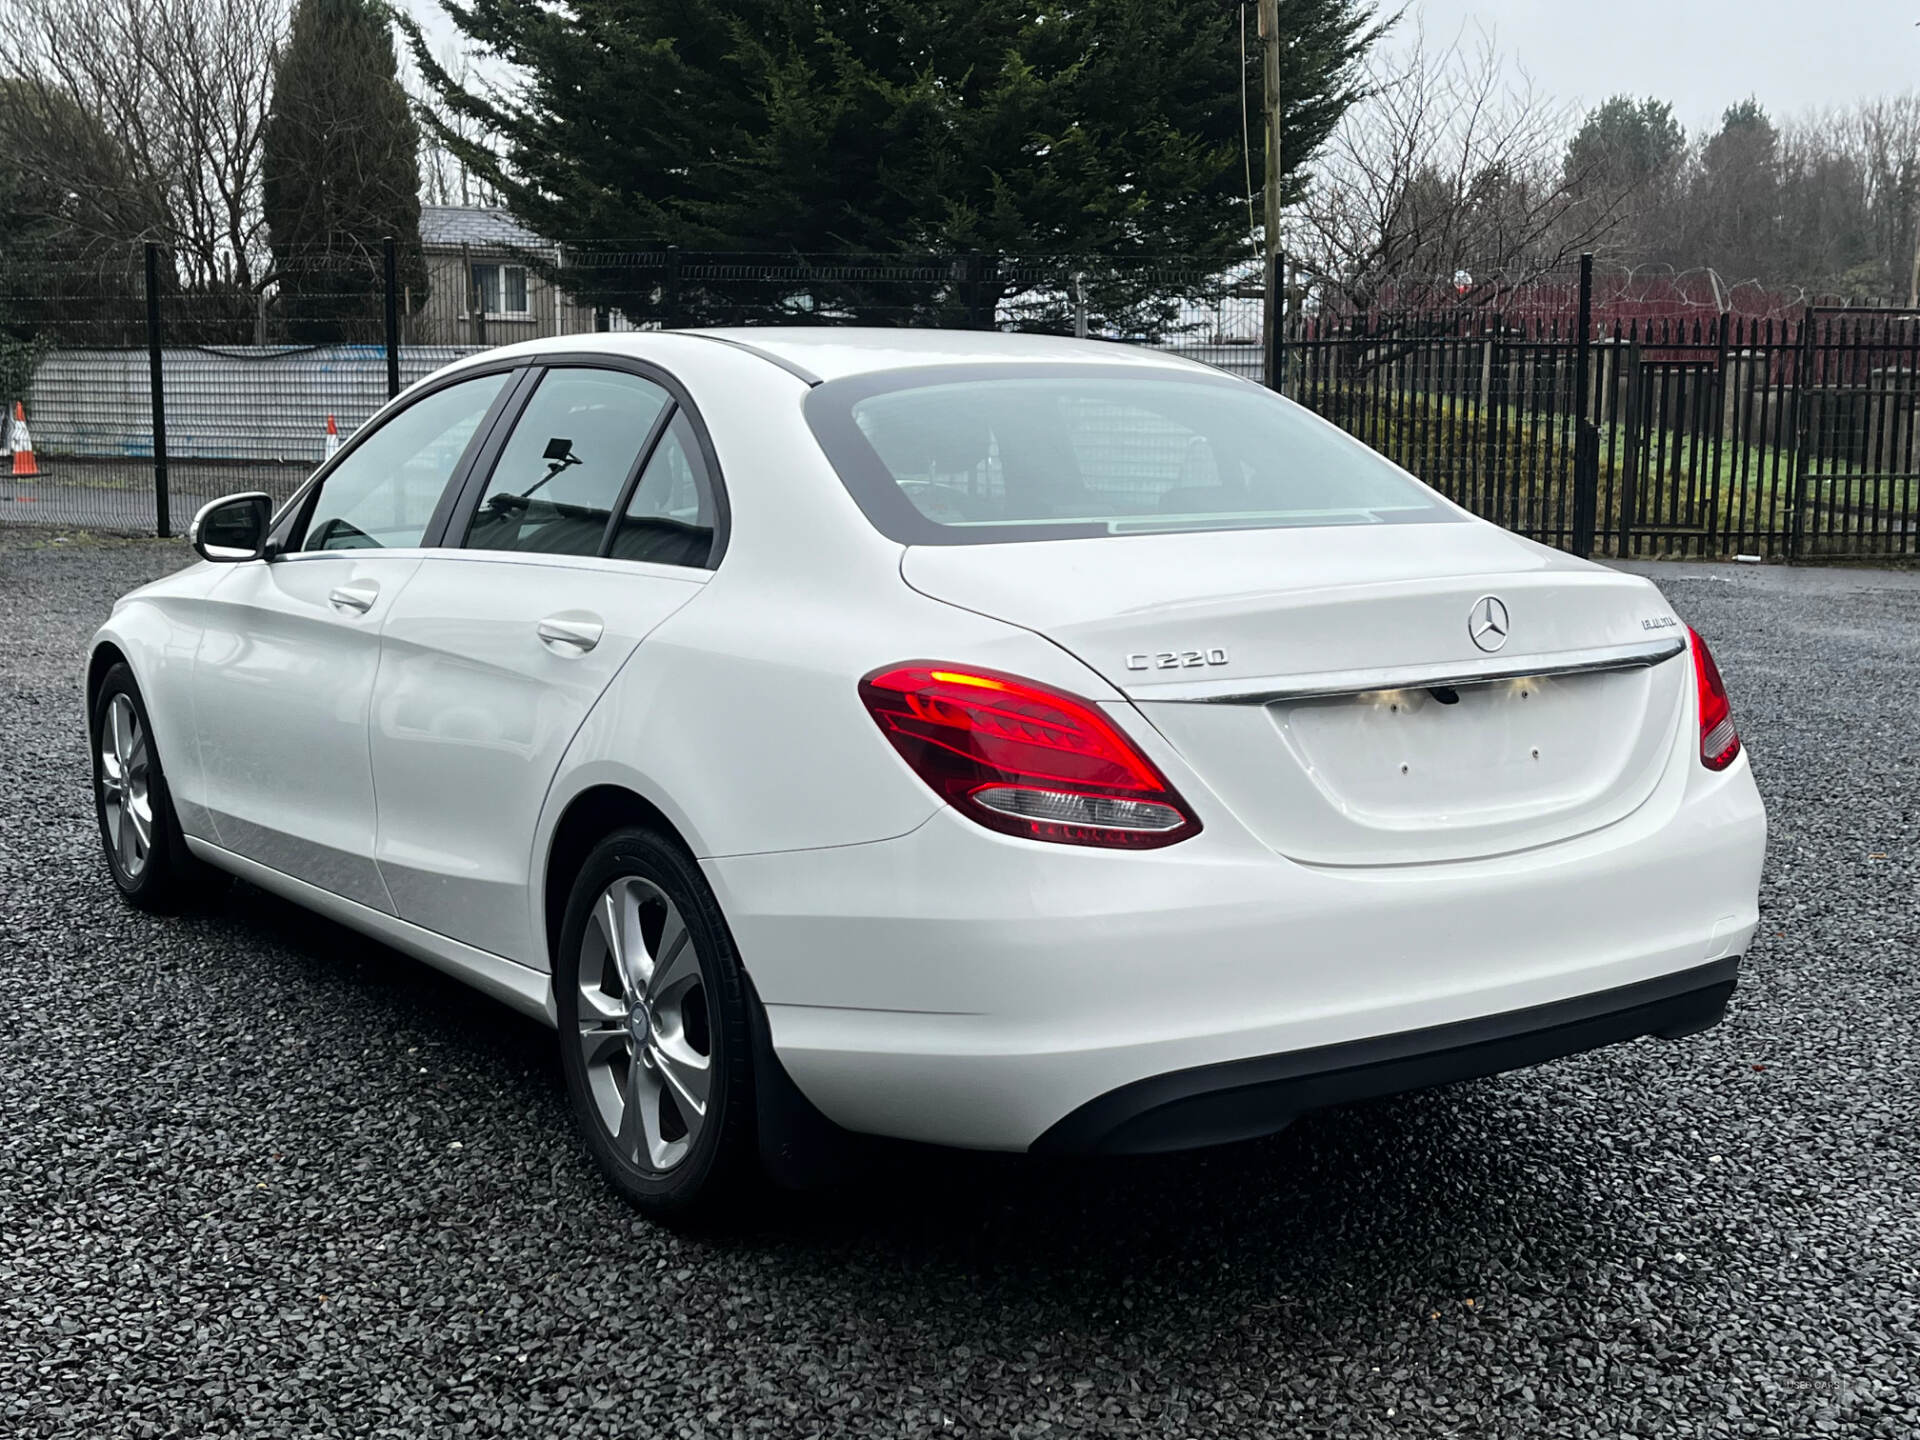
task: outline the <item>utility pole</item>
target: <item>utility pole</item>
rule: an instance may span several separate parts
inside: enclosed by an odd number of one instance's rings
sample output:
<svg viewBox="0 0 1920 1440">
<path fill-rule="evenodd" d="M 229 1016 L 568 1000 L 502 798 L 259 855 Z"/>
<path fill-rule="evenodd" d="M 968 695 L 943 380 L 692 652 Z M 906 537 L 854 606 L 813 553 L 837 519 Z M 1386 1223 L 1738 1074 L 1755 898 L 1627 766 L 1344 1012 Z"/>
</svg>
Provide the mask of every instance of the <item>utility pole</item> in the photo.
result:
<svg viewBox="0 0 1920 1440">
<path fill-rule="evenodd" d="M 1264 219 L 1264 328 L 1265 384 L 1274 389 L 1279 382 L 1280 327 L 1285 316 L 1282 292 L 1281 236 L 1282 110 L 1280 48 L 1279 0 L 1257 0 L 1258 32 L 1263 54 L 1263 111 L 1265 122 Z"/>
</svg>

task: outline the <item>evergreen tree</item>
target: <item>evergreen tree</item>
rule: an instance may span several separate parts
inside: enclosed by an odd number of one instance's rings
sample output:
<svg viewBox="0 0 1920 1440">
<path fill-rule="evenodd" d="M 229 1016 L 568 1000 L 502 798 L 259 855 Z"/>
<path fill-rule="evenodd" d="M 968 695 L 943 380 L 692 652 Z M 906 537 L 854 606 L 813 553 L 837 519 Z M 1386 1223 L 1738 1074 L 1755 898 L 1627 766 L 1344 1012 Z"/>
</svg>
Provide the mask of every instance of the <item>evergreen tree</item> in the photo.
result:
<svg viewBox="0 0 1920 1440">
<path fill-rule="evenodd" d="M 1720 130 L 1707 140 L 1701 152 L 1699 177 L 1689 198 L 1691 249 L 1699 263 L 1712 265 L 1733 282 L 1776 276 L 1782 267 L 1779 133 L 1757 101 L 1750 97 L 1725 110 Z"/>
<path fill-rule="evenodd" d="M 1259 129 L 1260 79 L 1257 41 L 1241 64 L 1236 11 L 1211 0 L 578 0 L 562 9 L 526 0 L 441 0 L 453 22 L 479 50 L 512 61 L 525 80 L 505 95 L 464 90 L 437 65 L 418 28 L 405 20 L 416 61 L 448 109 L 500 140 L 498 151 L 445 131 L 439 138 L 536 229 L 559 239 L 641 239 L 696 248 L 749 251 L 1179 256 L 1207 264 L 1247 253 L 1251 245 L 1242 140 L 1243 91 Z M 1281 0 L 1287 95 L 1284 155 L 1291 189 L 1299 190 L 1309 158 L 1361 90 L 1355 64 L 1379 31 L 1368 0 Z M 723 314 L 726 287 L 708 287 Z"/>
<path fill-rule="evenodd" d="M 1685 155 L 1685 137 L 1670 104 L 1650 97 L 1640 101 L 1627 96 L 1613 96 L 1588 114 L 1569 144 L 1565 164 L 1566 183 L 1584 191 L 1630 190 L 1670 177 Z"/>
<path fill-rule="evenodd" d="M 419 130 L 399 80 L 389 13 L 377 0 L 298 0 L 287 44 L 278 57 L 263 162 L 263 206 L 291 336 L 310 341 L 376 338 L 379 329 L 384 237 L 393 236 L 399 244 L 402 283 L 417 306 L 426 296 L 426 272 L 419 248 Z"/>
<path fill-rule="evenodd" d="M 1664 256 L 1674 249 L 1678 220 L 1675 211 L 1688 154 L 1687 139 L 1668 102 L 1615 95 L 1589 113 L 1567 146 L 1563 169 L 1564 182 L 1575 205 L 1574 220 L 1596 236 L 1605 237 L 1612 252 L 1639 260 Z"/>
<path fill-rule="evenodd" d="M 0 210 L 9 220 L 0 231 L 0 406 L 24 396 L 38 363 L 55 336 L 84 337 L 87 344 L 143 344 L 143 243 L 164 234 L 162 201 L 140 179 L 126 154 L 93 116 L 63 94 L 17 80 L 0 78 Z"/>
</svg>

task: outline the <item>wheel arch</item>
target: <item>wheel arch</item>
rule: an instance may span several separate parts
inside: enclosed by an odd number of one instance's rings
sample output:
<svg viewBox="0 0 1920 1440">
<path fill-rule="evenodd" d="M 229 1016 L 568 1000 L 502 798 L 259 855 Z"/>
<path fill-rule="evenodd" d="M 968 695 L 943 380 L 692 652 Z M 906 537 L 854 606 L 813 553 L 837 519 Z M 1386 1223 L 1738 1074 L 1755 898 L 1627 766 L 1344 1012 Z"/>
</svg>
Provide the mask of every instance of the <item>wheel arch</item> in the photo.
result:
<svg viewBox="0 0 1920 1440">
<path fill-rule="evenodd" d="M 100 639 L 93 647 L 88 660 L 85 682 L 85 716 L 90 729 L 101 686 L 110 670 L 117 664 L 125 664 L 132 670 L 132 661 L 113 639 Z"/>
<path fill-rule="evenodd" d="M 769 1176 L 782 1187 L 803 1189 L 833 1183 L 857 1172 L 865 1154 L 863 1142 L 824 1117 L 795 1085 L 775 1051 L 765 1011 L 744 956 L 738 958 L 746 993 L 751 1043 L 756 1140 L 760 1160 Z M 679 845 L 698 866 L 698 852 L 681 828 L 663 809 L 626 784 L 605 779 L 585 787 L 568 799 L 547 841 L 541 881 L 541 932 L 551 973 L 557 965 L 560 932 L 573 879 L 597 842 L 612 831 L 634 825 L 651 829 Z"/>
<path fill-rule="evenodd" d="M 118 603 L 109 619 L 90 637 L 82 680 L 84 697 L 83 728 L 91 748 L 94 714 L 105 679 L 117 664 L 125 666 L 141 699 L 153 743 L 165 769 L 168 788 L 186 834 L 208 835 L 210 823 L 202 807 L 204 781 L 189 683 L 198 639 L 191 616 L 183 620 L 169 606 L 133 598 Z"/>
<path fill-rule="evenodd" d="M 662 809 L 630 787 L 609 781 L 587 786 L 568 800 L 547 841 L 541 879 L 541 939 L 545 945 L 550 973 L 557 959 L 560 932 L 572 883 L 586 857 L 600 840 L 617 829 L 635 826 L 655 830 L 675 842 L 691 856 L 695 852 L 679 828 Z"/>
</svg>

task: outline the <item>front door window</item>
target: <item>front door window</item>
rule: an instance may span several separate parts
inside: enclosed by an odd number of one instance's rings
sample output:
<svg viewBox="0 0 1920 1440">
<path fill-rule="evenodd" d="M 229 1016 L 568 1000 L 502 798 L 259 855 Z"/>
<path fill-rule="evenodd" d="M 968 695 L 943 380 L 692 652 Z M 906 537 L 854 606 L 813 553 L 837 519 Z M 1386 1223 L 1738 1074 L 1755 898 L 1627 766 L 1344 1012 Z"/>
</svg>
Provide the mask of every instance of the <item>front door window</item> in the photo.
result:
<svg viewBox="0 0 1920 1440">
<path fill-rule="evenodd" d="M 427 395 L 384 422 L 380 429 L 354 448 L 322 482 L 310 509 L 303 542 L 297 548 L 308 551 L 378 548 L 406 548 L 420 545 L 441 497 L 481 423 L 510 376 L 496 372 L 456 383 Z"/>
</svg>

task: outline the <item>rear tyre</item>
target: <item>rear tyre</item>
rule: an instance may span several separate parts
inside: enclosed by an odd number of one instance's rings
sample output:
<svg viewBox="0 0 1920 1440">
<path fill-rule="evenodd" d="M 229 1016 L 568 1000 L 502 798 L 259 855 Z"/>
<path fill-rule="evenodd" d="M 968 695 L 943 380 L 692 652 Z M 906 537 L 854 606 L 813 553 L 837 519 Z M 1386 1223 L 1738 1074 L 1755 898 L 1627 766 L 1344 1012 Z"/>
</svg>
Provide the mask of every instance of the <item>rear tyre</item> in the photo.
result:
<svg viewBox="0 0 1920 1440">
<path fill-rule="evenodd" d="M 691 858 L 660 834 L 638 828 L 614 832 L 592 850 L 574 883 L 564 917 L 553 974 L 566 1089 L 582 1138 L 607 1177 L 636 1207 L 656 1219 L 685 1222 L 713 1218 L 743 1195 L 757 1177 L 748 994 L 736 951 L 714 896 Z"/>
<path fill-rule="evenodd" d="M 213 874 L 187 851 L 146 709 L 131 670 L 122 662 L 107 672 L 96 696 L 91 725 L 96 815 L 110 875 L 123 897 L 139 908 L 160 913 L 174 912 L 203 894 Z"/>
</svg>

